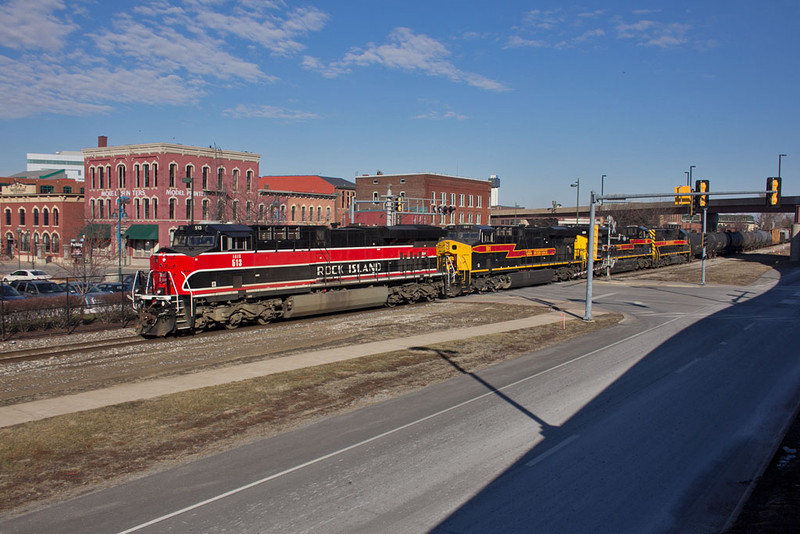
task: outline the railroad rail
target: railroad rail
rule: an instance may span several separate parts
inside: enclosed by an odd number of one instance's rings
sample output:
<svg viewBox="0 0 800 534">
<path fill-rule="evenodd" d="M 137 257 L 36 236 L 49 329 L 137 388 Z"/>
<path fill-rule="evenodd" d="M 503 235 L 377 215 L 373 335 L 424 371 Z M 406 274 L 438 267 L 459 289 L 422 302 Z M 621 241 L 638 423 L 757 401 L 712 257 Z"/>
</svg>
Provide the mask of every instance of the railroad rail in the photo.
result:
<svg viewBox="0 0 800 534">
<path fill-rule="evenodd" d="M 55 346 L 40 347 L 8 351 L 4 352 L 0 357 L 0 365 L 15 363 L 26 361 L 32 361 L 56 357 L 57 358 L 88 351 L 93 352 L 103 350 L 118 348 L 150 342 L 155 340 L 144 339 L 139 336 L 127 336 L 125 337 L 107 340 L 96 340 L 88 342 L 62 343 L 59 339 L 59 344 Z"/>
</svg>

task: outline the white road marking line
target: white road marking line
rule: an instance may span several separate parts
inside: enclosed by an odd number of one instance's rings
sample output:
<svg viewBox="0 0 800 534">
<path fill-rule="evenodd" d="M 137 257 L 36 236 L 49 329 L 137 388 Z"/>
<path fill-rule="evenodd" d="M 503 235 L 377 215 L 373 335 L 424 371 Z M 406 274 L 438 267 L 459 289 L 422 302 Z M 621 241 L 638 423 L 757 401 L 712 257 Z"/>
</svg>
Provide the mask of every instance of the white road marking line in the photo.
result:
<svg viewBox="0 0 800 534">
<path fill-rule="evenodd" d="M 694 360 L 686 364 L 677 370 L 676 369 L 675 374 L 680 374 L 694 365 L 699 362 L 699 359 L 694 359 Z"/>
<path fill-rule="evenodd" d="M 579 438 L 579 434 L 574 434 L 558 444 L 544 453 L 540 455 L 534 459 L 524 464 L 527 467 L 531 467 L 537 464 L 563 448 L 573 441 Z"/>
<path fill-rule="evenodd" d="M 132 527 L 117 534 L 129 534 L 159 523 L 258 486 L 270 481 L 292 473 L 355 449 L 401 431 L 455 410 L 487 397 L 494 395 L 499 391 L 505 390 L 539 377 L 641 336 L 642 336 L 677 321 L 682 317 L 677 317 L 660 324 L 636 333 L 628 337 L 579 356 L 555 366 L 491 391 L 388 431 L 285 470 L 233 489 L 223 493 Z"/>
</svg>

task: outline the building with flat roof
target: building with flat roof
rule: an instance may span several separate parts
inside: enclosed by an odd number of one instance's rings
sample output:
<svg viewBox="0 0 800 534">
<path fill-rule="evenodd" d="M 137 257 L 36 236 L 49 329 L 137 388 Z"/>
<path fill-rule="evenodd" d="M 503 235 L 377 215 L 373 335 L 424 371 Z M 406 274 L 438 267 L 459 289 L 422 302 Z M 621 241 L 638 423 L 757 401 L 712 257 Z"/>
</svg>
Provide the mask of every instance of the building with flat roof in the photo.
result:
<svg viewBox="0 0 800 534">
<path fill-rule="evenodd" d="M 66 177 L 79 181 L 84 181 L 84 160 L 83 153 L 79 151 L 60 151 L 53 154 L 39 153 L 28 153 L 26 171 L 33 171 L 65 170 Z"/>
<path fill-rule="evenodd" d="M 349 209 L 356 192 L 356 184 L 345 179 L 314 175 L 283 175 L 281 176 L 262 176 L 259 180 L 259 191 L 261 198 L 268 200 L 267 205 L 272 206 L 270 214 L 274 215 L 277 211 L 278 217 L 271 217 L 269 221 L 294 224 L 308 224 L 345 225 L 349 224 Z"/>
<path fill-rule="evenodd" d="M 258 194 L 258 182 L 260 154 L 209 147 L 198 147 L 167 143 L 149 143 L 132 145 L 108 146 L 106 136 L 99 136 L 98 147 L 83 149 L 85 172 L 85 221 L 95 229 L 105 227 L 113 230 L 111 235 L 116 236 L 118 224 L 127 256 L 146 258 L 160 245 L 167 246 L 171 241 L 171 234 L 178 226 L 195 222 L 233 222 L 247 224 L 263 220 L 266 207 Z M 109 253 L 116 254 L 116 244 L 112 238 Z"/>
<path fill-rule="evenodd" d="M 428 224 L 440 226 L 455 224 L 488 224 L 491 190 L 493 186 L 489 180 L 484 180 L 431 173 L 389 174 L 378 173 L 374 175 L 363 175 L 356 178 L 356 200 L 354 212 L 354 222 L 371 225 L 385 225 L 390 218 L 389 224 Z"/>
</svg>

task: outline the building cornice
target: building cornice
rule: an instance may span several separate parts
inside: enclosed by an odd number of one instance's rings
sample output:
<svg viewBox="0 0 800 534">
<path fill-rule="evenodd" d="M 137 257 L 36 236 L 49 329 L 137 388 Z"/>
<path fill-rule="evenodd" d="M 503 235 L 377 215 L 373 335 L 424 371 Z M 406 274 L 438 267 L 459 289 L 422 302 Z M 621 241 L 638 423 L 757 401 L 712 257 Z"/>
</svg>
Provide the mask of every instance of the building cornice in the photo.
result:
<svg viewBox="0 0 800 534">
<path fill-rule="evenodd" d="M 212 147 L 198 147 L 169 143 L 145 143 L 141 144 L 90 148 L 83 149 L 82 152 L 85 158 L 97 158 L 122 156 L 158 154 L 177 154 L 185 156 L 231 159 L 237 159 L 250 162 L 259 163 L 261 155 L 256 153 L 220 149 Z"/>
</svg>

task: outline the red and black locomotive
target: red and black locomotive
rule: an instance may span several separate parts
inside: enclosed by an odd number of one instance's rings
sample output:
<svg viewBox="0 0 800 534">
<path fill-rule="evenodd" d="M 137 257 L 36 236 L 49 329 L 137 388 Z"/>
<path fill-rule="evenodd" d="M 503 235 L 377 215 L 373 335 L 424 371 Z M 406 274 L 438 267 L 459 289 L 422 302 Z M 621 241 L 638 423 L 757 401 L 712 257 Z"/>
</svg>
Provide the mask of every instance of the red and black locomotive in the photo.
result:
<svg viewBox="0 0 800 534">
<path fill-rule="evenodd" d="M 437 269 L 436 244 L 444 234 L 444 229 L 430 226 L 359 227 L 331 228 L 323 226 L 250 226 L 231 224 L 202 224 L 178 227 L 171 246 L 160 250 L 151 257 L 151 268 L 145 279 L 145 285 L 136 292 L 135 301 L 138 312 L 137 331 L 143 335 L 162 336 L 182 331 L 197 331 L 218 323 L 234 329 L 244 321 L 265 324 L 275 319 L 434 299 L 443 292 L 442 274 Z"/>
</svg>

